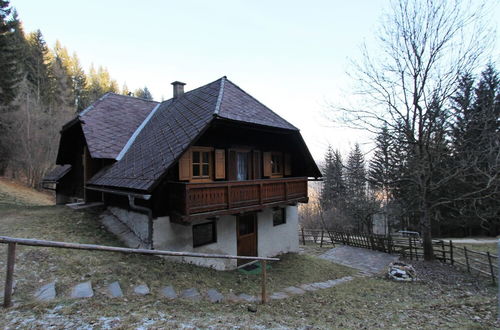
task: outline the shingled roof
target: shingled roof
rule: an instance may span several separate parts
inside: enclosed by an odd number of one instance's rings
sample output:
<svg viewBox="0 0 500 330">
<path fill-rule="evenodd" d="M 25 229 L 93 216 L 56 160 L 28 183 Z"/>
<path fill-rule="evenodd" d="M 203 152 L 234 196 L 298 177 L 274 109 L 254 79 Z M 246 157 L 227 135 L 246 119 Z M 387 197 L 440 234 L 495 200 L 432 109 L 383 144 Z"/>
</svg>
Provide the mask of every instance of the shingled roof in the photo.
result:
<svg viewBox="0 0 500 330">
<path fill-rule="evenodd" d="M 94 158 L 106 158 L 115 159 L 124 147 L 132 135 L 145 119 L 148 115 L 159 103 L 138 98 L 111 93 L 107 93 L 79 115 L 80 120 L 90 154 Z"/>
<path fill-rule="evenodd" d="M 183 153 L 208 127 L 212 120 L 225 119 L 295 131 L 299 130 L 224 77 L 211 83 L 188 92 L 179 97 L 163 102 L 148 117 L 134 134 L 120 154 L 122 158 L 108 168 L 97 173 L 87 184 L 93 185 L 149 191 L 165 171 L 176 162 Z"/>
</svg>

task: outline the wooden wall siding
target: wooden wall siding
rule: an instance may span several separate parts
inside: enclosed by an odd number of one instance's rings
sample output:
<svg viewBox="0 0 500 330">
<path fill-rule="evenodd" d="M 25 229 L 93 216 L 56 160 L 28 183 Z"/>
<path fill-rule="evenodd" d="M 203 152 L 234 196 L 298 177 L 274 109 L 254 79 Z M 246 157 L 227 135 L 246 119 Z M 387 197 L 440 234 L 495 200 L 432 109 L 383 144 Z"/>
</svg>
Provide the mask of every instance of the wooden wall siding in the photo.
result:
<svg viewBox="0 0 500 330">
<path fill-rule="evenodd" d="M 271 203 L 288 202 L 307 201 L 307 178 L 301 177 L 299 178 L 287 178 L 255 180 L 215 182 L 207 183 L 192 183 L 170 182 L 170 207 L 173 212 L 182 216 L 187 216 L 199 213 L 219 211 L 220 210 L 228 210 L 254 206 L 264 206 Z"/>
</svg>

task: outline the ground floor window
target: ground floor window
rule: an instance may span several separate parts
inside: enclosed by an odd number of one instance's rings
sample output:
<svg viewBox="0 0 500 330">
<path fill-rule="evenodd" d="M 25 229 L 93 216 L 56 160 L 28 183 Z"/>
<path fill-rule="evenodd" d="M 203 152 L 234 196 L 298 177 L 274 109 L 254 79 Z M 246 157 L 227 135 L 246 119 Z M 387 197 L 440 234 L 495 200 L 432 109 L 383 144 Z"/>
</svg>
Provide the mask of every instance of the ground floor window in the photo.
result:
<svg viewBox="0 0 500 330">
<path fill-rule="evenodd" d="M 274 209 L 273 210 L 273 226 L 281 225 L 286 223 L 286 209 L 284 208 L 276 208 Z"/>
<path fill-rule="evenodd" d="M 217 242 L 216 227 L 216 222 L 214 221 L 204 223 L 195 225 L 192 226 L 193 234 L 193 247 L 197 247 Z"/>
</svg>

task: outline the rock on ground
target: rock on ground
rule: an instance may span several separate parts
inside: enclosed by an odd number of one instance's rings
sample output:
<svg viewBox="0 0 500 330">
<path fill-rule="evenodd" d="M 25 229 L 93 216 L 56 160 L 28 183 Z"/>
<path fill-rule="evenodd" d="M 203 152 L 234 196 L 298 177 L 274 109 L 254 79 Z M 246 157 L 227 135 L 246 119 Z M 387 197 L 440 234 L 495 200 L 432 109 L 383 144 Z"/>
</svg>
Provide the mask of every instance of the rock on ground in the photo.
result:
<svg viewBox="0 0 500 330">
<path fill-rule="evenodd" d="M 173 287 L 171 286 L 165 286 L 167 287 L 163 287 L 160 291 L 163 296 L 168 299 L 176 299 L 177 297 L 177 295 Z"/>
<path fill-rule="evenodd" d="M 185 289 L 181 294 L 180 297 L 186 299 L 197 301 L 201 300 L 201 296 L 200 294 L 196 288 Z"/>
<path fill-rule="evenodd" d="M 220 292 L 215 289 L 209 289 L 207 292 L 207 296 L 210 302 L 217 303 L 222 301 L 224 297 L 223 296 Z"/>
<path fill-rule="evenodd" d="M 116 281 L 108 285 L 107 289 L 107 293 L 112 297 L 114 298 L 123 296 L 123 292 L 119 283 L 119 282 Z"/>
<path fill-rule="evenodd" d="M 34 295 L 36 300 L 41 301 L 49 301 L 55 299 L 56 295 L 55 284 L 55 282 L 51 282 L 41 287 Z"/>
<path fill-rule="evenodd" d="M 72 289 L 70 297 L 73 298 L 88 298 L 93 297 L 94 294 L 90 280 L 86 282 L 80 283 L 74 286 Z"/>
<path fill-rule="evenodd" d="M 149 288 L 146 284 L 141 284 L 143 285 L 138 285 L 134 287 L 134 293 L 135 293 L 139 295 L 146 295 L 150 293 L 150 289 Z"/>
</svg>

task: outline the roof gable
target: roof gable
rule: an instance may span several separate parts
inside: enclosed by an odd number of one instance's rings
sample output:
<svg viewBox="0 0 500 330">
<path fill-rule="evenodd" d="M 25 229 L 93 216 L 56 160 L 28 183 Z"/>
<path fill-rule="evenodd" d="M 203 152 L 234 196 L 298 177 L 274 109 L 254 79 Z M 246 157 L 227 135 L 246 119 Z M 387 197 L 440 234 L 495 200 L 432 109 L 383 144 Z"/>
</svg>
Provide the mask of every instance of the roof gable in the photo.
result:
<svg viewBox="0 0 500 330">
<path fill-rule="evenodd" d="M 223 88 L 222 99 L 216 113 L 219 117 L 227 119 L 261 125 L 286 129 L 299 130 L 271 110 L 235 84 L 225 78 Z"/>
<path fill-rule="evenodd" d="M 182 154 L 207 126 L 213 118 L 213 113 L 219 98 L 221 79 L 186 93 L 180 97 L 163 102 L 138 135 L 122 159 L 106 170 L 100 172 L 90 180 L 89 184 L 119 187 L 131 189 L 148 190 L 160 177 Z"/>
<path fill-rule="evenodd" d="M 107 93 L 79 115 L 79 118 L 89 151 L 93 158 L 106 158 L 115 159 L 124 147 L 132 135 L 145 119 L 148 115 L 159 103 L 138 98 L 111 93 Z"/>
</svg>

